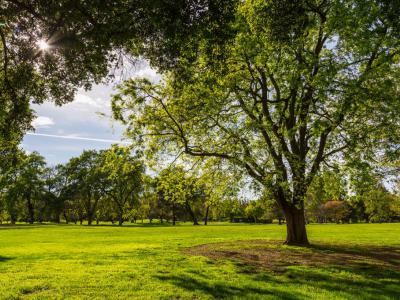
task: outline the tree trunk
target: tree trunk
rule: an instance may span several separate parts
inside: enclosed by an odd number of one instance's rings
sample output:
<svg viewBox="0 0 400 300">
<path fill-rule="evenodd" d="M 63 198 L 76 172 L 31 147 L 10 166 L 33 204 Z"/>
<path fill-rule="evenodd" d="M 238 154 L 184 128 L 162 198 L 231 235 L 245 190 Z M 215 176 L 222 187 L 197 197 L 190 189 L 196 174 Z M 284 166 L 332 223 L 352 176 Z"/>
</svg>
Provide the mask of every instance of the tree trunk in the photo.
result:
<svg viewBox="0 0 400 300">
<path fill-rule="evenodd" d="M 285 244 L 292 245 L 307 245 L 309 244 L 307 236 L 305 219 L 304 214 L 304 208 L 299 209 L 293 206 L 287 205 L 284 209 L 284 213 L 286 218 L 287 234 Z"/>
<path fill-rule="evenodd" d="M 30 193 L 27 197 L 27 201 L 28 215 L 28 222 L 31 224 L 35 223 L 34 222 L 34 209 L 33 205 L 31 201 L 31 198 Z"/>
<path fill-rule="evenodd" d="M 123 217 L 123 213 L 122 209 L 120 209 L 118 217 L 118 225 L 121 226 L 122 226 L 123 222 L 124 222 Z"/>
<path fill-rule="evenodd" d="M 176 224 L 176 219 L 175 210 L 175 206 L 173 203 L 172 208 L 172 216 L 173 226 L 177 225 Z"/>
<path fill-rule="evenodd" d="M 210 206 L 207 206 L 206 211 L 204 222 L 204 225 L 207 225 L 208 224 L 208 220 L 209 210 Z"/>
<path fill-rule="evenodd" d="M 192 219 L 193 223 L 193 225 L 199 225 L 198 221 L 194 213 L 194 212 L 191 207 L 188 201 L 186 199 L 186 206 L 189 213 Z"/>
</svg>

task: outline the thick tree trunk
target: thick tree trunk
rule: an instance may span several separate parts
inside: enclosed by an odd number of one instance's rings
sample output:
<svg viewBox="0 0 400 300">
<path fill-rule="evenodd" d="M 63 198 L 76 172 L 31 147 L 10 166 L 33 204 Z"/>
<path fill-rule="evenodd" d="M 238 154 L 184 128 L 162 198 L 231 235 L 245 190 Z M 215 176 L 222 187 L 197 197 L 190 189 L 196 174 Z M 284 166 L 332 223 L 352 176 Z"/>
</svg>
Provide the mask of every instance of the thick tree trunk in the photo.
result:
<svg viewBox="0 0 400 300">
<path fill-rule="evenodd" d="M 304 214 L 304 208 L 299 209 L 292 206 L 288 206 L 284 208 L 284 213 L 286 218 L 287 234 L 285 244 L 292 245 L 307 245 L 309 244 L 307 236 L 306 228 L 306 224 Z"/>
</svg>

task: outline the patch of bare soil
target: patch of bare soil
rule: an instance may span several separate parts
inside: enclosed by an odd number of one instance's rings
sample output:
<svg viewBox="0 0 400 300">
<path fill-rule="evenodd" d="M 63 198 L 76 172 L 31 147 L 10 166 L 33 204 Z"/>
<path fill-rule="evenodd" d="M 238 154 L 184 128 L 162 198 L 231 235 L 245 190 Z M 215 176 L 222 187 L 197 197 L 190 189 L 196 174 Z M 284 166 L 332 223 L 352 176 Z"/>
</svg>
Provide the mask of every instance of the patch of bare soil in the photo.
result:
<svg viewBox="0 0 400 300">
<path fill-rule="evenodd" d="M 285 272 L 286 268 L 290 266 L 331 267 L 340 266 L 345 266 L 349 268 L 368 268 L 400 271 L 400 247 L 386 247 L 381 246 L 316 244 L 308 247 L 287 246 L 278 241 L 250 240 L 225 243 L 218 243 L 201 245 L 186 249 L 183 252 L 189 255 L 204 256 L 214 260 L 231 260 L 244 266 L 250 267 L 254 271 L 268 270 L 273 272 L 280 273 Z"/>
</svg>

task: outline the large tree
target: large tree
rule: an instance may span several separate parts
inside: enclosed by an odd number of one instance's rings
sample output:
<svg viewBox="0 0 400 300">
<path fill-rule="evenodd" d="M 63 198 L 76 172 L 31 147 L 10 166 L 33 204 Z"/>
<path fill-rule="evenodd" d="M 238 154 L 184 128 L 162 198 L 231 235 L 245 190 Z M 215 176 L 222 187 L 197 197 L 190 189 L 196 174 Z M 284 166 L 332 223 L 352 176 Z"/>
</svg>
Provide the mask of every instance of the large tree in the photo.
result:
<svg viewBox="0 0 400 300">
<path fill-rule="evenodd" d="M 285 214 L 287 225 L 286 244 L 308 244 L 304 214 L 304 200 L 307 190 L 323 163 L 330 164 L 334 161 L 344 162 L 353 159 L 373 159 L 384 150 L 395 148 L 398 144 L 400 105 L 399 100 L 399 48 L 398 7 L 391 1 L 343 1 L 327 0 L 299 1 L 250 0 L 236 2 L 232 11 L 234 18 L 222 24 L 228 34 L 222 41 L 215 41 L 207 35 L 196 34 L 196 47 L 187 47 L 187 51 L 182 50 L 162 82 L 153 84 L 145 80 L 129 80 L 113 100 L 114 116 L 130 124 L 129 134 L 136 140 L 145 142 L 152 150 L 177 148 L 190 156 L 217 157 L 242 168 L 258 183 L 272 192 L 276 201 Z"/>
</svg>

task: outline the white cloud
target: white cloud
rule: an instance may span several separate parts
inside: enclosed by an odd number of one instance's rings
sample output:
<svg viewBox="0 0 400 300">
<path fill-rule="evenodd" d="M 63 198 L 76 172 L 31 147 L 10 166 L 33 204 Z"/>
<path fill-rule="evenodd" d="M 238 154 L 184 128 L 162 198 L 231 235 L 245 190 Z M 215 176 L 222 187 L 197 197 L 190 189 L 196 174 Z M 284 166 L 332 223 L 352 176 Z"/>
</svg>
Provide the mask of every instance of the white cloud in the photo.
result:
<svg viewBox="0 0 400 300">
<path fill-rule="evenodd" d="M 161 79 L 161 75 L 159 74 L 153 69 L 149 66 L 145 66 L 147 67 L 140 69 L 135 72 L 133 77 L 145 78 L 153 82 L 157 82 Z"/>
<path fill-rule="evenodd" d="M 88 106 L 97 109 L 101 109 L 107 106 L 108 101 L 106 101 L 98 97 L 99 98 L 93 98 L 87 95 L 81 93 L 77 93 L 75 97 L 75 99 L 72 105 L 75 104 L 84 106 Z"/>
<path fill-rule="evenodd" d="M 43 116 L 38 116 L 37 118 L 32 121 L 32 126 L 35 128 L 47 128 L 55 124 L 52 118 L 47 117 Z"/>
</svg>

